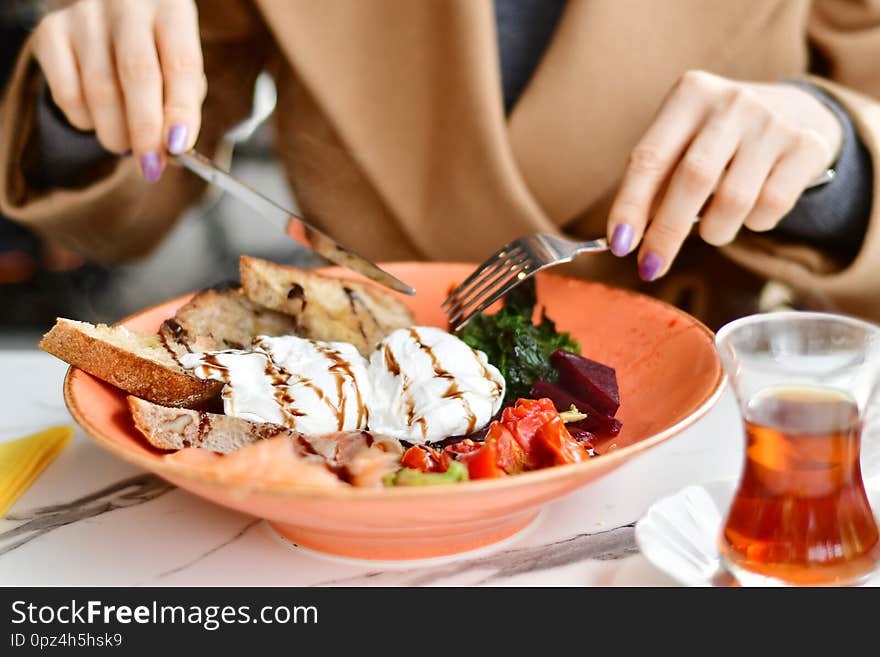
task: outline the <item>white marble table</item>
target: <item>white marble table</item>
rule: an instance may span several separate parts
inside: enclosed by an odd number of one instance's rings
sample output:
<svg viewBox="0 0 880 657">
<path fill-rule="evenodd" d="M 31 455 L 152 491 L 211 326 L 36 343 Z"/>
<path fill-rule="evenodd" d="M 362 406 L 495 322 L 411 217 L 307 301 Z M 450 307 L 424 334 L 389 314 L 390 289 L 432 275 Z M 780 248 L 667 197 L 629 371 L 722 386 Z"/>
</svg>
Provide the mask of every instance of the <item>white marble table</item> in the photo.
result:
<svg viewBox="0 0 880 657">
<path fill-rule="evenodd" d="M 81 430 L 0 523 L 0 585 L 483 585 L 548 586 L 669 585 L 674 582 L 641 557 L 633 540 L 633 524 L 652 502 L 689 484 L 737 477 L 741 465 L 742 435 L 734 401 L 729 391 L 708 415 L 685 432 L 629 462 L 611 474 L 550 505 L 529 530 L 502 545 L 477 554 L 430 562 L 390 563 L 352 562 L 318 555 L 281 541 L 263 521 L 208 503 L 122 461 L 94 445 Z M 0 443 L 56 424 L 73 424 L 62 401 L 61 386 L 65 365 L 39 351 L 0 351 Z"/>
</svg>

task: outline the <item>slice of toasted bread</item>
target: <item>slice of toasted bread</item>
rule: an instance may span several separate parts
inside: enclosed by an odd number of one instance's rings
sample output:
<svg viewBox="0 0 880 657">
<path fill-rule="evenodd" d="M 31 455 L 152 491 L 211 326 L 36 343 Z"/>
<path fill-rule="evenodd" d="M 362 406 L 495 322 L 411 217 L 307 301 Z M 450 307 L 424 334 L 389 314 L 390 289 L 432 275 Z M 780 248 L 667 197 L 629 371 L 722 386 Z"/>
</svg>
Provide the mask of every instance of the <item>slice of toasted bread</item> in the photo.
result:
<svg viewBox="0 0 880 657">
<path fill-rule="evenodd" d="M 245 485 L 252 483 L 321 488 L 346 486 L 326 459 L 315 451 L 308 439 L 284 427 L 265 423 L 254 423 L 243 419 L 185 409 L 163 407 L 129 396 L 128 401 L 135 424 L 151 444 L 161 449 L 175 450 L 187 447 L 199 448 L 166 455 L 170 460 L 210 472 L 216 479 L 230 484 Z"/>
<path fill-rule="evenodd" d="M 147 439 L 151 445 L 163 450 L 177 450 L 189 447 L 196 447 L 219 453 L 231 453 L 248 444 L 261 440 L 278 436 L 297 437 L 298 433 L 283 426 L 267 423 L 256 423 L 230 416 L 188 409 L 167 407 L 129 396 L 128 403 L 136 427 Z"/>
<path fill-rule="evenodd" d="M 163 407 L 129 395 L 128 402 L 135 425 L 152 446 L 165 450 L 176 450 L 193 447 L 210 452 L 235 455 L 216 468 L 226 475 L 241 476 L 264 483 L 272 481 L 301 485 L 312 483 L 377 487 L 383 485 L 384 477 L 398 470 L 404 449 L 399 440 L 362 431 L 334 433 L 323 436 L 305 436 L 285 427 L 269 423 L 257 423 L 239 418 L 200 411 Z M 188 457 L 193 454 L 183 454 L 179 457 Z"/>
<path fill-rule="evenodd" d="M 205 405 L 218 395 L 223 386 L 222 382 L 201 380 L 187 373 L 166 349 L 158 335 L 137 333 L 121 327 L 96 326 L 83 322 L 59 318 L 51 330 L 44 336 L 39 345 L 41 349 L 129 393 L 162 405 L 198 408 Z"/>
<path fill-rule="evenodd" d="M 159 333 L 168 349 L 179 359 L 184 353 L 234 349 L 248 349 L 254 336 L 280 336 L 295 333 L 296 319 L 289 315 L 271 310 L 259 305 L 250 299 L 238 288 L 223 289 L 209 289 L 199 292 L 186 304 L 177 311 L 174 317 L 165 321 L 160 328 Z"/>
<path fill-rule="evenodd" d="M 399 300 L 372 284 L 326 276 L 245 256 L 240 260 L 240 274 L 244 293 L 258 304 L 297 317 L 298 333 L 308 338 L 326 341 L 340 341 L 352 343 L 365 357 L 372 351 L 376 343 L 396 329 L 411 326 L 414 322 L 412 312 Z"/>
</svg>

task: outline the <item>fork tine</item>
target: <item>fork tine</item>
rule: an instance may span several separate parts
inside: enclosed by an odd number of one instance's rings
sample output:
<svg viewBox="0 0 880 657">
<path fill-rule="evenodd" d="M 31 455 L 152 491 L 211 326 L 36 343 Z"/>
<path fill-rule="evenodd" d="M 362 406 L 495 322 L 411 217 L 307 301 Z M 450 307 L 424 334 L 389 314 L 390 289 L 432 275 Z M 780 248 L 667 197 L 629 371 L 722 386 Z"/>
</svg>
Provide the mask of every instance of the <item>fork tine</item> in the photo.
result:
<svg viewBox="0 0 880 657">
<path fill-rule="evenodd" d="M 520 271 L 523 265 L 527 265 L 531 260 L 527 253 L 523 252 L 518 254 L 513 258 L 507 260 L 499 267 L 493 267 L 491 272 L 487 272 L 477 283 L 467 295 L 459 295 L 454 303 L 447 308 L 445 312 L 452 322 L 462 314 L 464 309 L 480 299 L 497 286 L 500 281 L 504 280 L 513 273 Z"/>
<path fill-rule="evenodd" d="M 527 258 L 517 266 L 503 272 L 488 285 L 484 286 L 480 293 L 471 297 L 462 305 L 457 308 L 455 313 L 448 316 L 450 325 L 460 325 L 463 317 L 470 317 L 476 312 L 473 308 L 478 307 L 485 309 L 488 305 L 483 302 L 487 297 L 497 300 L 504 294 L 498 295 L 497 290 L 508 290 L 512 288 L 511 281 L 515 285 L 518 280 L 525 280 L 519 278 L 535 264 Z"/>
<path fill-rule="evenodd" d="M 469 289 L 463 292 L 456 291 L 453 303 L 448 306 L 445 312 L 449 314 L 454 312 L 470 299 L 481 295 L 505 275 L 505 272 L 514 269 L 530 258 L 525 251 L 520 250 L 504 260 L 500 260 L 485 269 L 480 277 L 473 282 Z"/>
<path fill-rule="evenodd" d="M 450 321 L 450 327 L 454 333 L 462 328 L 476 315 L 492 305 L 518 285 L 533 275 L 537 272 L 537 268 L 529 271 L 524 269 L 510 277 L 500 289 L 499 289 L 486 300 L 481 303 L 458 322 L 454 324 Z"/>
<path fill-rule="evenodd" d="M 509 259 L 511 254 L 521 250 L 517 240 L 513 240 L 502 247 L 488 258 L 472 272 L 470 276 L 457 287 L 441 305 L 441 308 L 447 306 L 457 297 L 461 298 L 467 288 L 479 278 L 481 278 L 484 272 L 491 267 L 496 266 L 505 259 Z"/>
</svg>

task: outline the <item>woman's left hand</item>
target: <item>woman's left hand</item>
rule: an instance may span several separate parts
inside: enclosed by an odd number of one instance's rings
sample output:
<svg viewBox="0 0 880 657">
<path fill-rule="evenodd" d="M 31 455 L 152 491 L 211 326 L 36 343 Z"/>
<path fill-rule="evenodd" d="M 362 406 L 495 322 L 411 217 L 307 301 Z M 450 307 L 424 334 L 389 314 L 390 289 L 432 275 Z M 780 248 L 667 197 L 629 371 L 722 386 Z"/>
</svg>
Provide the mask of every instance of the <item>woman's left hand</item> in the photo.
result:
<svg viewBox="0 0 880 657">
<path fill-rule="evenodd" d="M 609 215 L 608 238 L 615 256 L 627 255 L 641 242 L 638 259 L 640 277 L 651 281 L 665 274 L 700 214 L 699 234 L 707 242 L 718 246 L 731 242 L 743 225 L 754 231 L 769 231 L 790 211 L 808 184 L 834 163 L 844 138 L 841 123 L 828 108 L 811 94 L 793 85 L 737 82 L 700 71 L 686 72 L 665 100 L 651 126 L 633 150 Z"/>
</svg>

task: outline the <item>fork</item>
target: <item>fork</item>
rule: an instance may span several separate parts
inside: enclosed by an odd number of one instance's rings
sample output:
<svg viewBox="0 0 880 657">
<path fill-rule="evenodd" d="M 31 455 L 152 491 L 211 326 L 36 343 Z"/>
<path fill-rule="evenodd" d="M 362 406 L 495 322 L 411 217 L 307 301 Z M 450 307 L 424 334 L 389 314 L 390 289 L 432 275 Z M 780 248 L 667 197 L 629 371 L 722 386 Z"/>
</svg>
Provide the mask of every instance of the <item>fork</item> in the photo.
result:
<svg viewBox="0 0 880 657">
<path fill-rule="evenodd" d="M 582 253 L 596 253 L 608 250 L 609 246 L 605 238 L 585 242 L 572 240 L 545 233 L 535 233 L 514 240 L 503 246 L 482 264 L 441 304 L 452 332 L 456 332 L 465 326 L 470 319 L 496 302 L 516 286 L 529 278 L 542 269 L 569 262 Z M 834 169 L 827 169 L 823 174 L 806 185 L 806 190 L 826 184 L 834 180 L 836 174 Z M 694 218 L 694 224 L 700 221 L 699 216 Z"/>
<path fill-rule="evenodd" d="M 609 247 L 605 238 L 588 241 L 576 241 L 545 233 L 535 233 L 511 241 L 491 256 L 454 290 L 441 306 L 446 314 L 451 331 L 456 332 L 465 326 L 470 319 L 500 299 L 516 286 L 546 268 L 571 261 L 580 253 L 594 253 L 606 251 Z"/>
</svg>

